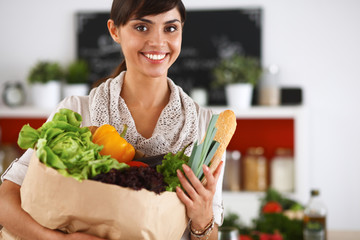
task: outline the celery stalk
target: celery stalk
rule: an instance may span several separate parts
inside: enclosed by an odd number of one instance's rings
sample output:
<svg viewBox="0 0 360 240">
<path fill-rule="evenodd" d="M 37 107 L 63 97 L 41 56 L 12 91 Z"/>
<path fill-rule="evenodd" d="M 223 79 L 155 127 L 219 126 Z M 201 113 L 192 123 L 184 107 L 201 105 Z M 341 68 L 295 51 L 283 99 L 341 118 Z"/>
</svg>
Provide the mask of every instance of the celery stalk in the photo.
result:
<svg viewBox="0 0 360 240">
<path fill-rule="evenodd" d="M 203 177 L 203 172 L 202 168 L 203 164 L 209 166 L 211 160 L 220 144 L 214 140 L 214 139 L 217 129 L 215 126 L 217 120 L 219 115 L 215 114 L 216 115 L 213 115 L 210 121 L 206 132 L 204 141 L 200 144 L 195 143 L 188 163 L 189 166 L 192 170 L 196 176 L 200 181 Z"/>
</svg>

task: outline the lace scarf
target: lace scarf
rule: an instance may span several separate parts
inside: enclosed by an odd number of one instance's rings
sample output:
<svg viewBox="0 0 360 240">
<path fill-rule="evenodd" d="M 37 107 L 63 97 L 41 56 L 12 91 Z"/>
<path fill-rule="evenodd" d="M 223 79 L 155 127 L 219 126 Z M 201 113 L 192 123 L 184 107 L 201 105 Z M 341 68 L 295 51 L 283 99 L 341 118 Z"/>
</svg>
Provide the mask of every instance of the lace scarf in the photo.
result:
<svg viewBox="0 0 360 240">
<path fill-rule="evenodd" d="M 109 124 L 114 126 L 118 132 L 121 132 L 125 123 L 128 127 L 125 139 L 137 149 L 150 156 L 171 152 L 176 153 L 188 144 L 195 142 L 198 135 L 198 116 L 196 107 L 193 101 L 180 87 L 176 86 L 172 80 L 168 78 L 168 84 L 171 91 L 169 102 L 161 113 L 151 137 L 147 139 L 137 132 L 136 126 L 131 114 L 124 100 L 120 95 L 125 72 L 123 72 L 115 78 L 111 78 L 90 92 L 89 97 L 90 120 L 93 125 L 98 126 L 105 124 Z M 191 151 L 191 147 L 189 147 L 186 152 L 188 156 Z"/>
</svg>

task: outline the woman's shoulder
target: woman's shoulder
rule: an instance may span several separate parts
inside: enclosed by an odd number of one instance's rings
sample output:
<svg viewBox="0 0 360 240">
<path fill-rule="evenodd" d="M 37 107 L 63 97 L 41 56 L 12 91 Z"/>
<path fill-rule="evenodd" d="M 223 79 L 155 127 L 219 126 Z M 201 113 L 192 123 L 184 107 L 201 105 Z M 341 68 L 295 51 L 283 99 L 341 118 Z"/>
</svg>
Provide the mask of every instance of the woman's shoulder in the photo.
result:
<svg viewBox="0 0 360 240">
<path fill-rule="evenodd" d="M 85 95 L 87 96 L 70 96 L 65 98 L 60 102 L 59 107 L 61 106 L 65 106 L 69 108 L 73 108 L 70 110 L 74 110 L 84 108 L 84 106 L 88 106 L 89 98 L 89 96 Z"/>
<path fill-rule="evenodd" d="M 91 126 L 90 122 L 89 103 L 89 97 L 87 96 L 70 96 L 65 98 L 58 104 L 58 105 L 55 111 L 50 115 L 49 119 L 52 119 L 53 115 L 57 112 L 62 108 L 66 108 L 78 113 L 81 115 L 83 120 L 82 123 L 83 126 Z"/>
<path fill-rule="evenodd" d="M 199 105 L 195 102 L 195 105 L 198 113 L 199 123 L 206 123 L 210 121 L 212 114 L 213 116 L 213 111 L 209 108 L 204 107 Z"/>
<path fill-rule="evenodd" d="M 195 105 L 197 110 L 198 115 L 199 131 L 199 139 L 201 139 L 205 134 L 209 123 L 213 114 L 213 112 L 211 109 L 198 105 L 195 101 Z"/>
</svg>

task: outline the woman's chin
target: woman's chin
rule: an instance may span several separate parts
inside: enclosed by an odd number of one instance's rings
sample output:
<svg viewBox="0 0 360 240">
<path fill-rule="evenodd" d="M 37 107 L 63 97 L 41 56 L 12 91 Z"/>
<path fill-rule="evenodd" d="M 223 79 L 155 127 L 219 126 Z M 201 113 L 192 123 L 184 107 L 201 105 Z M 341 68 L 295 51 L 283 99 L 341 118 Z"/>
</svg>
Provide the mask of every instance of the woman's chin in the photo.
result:
<svg viewBox="0 0 360 240">
<path fill-rule="evenodd" d="M 152 71 L 147 71 L 145 74 L 150 78 L 165 78 L 163 77 L 167 78 L 167 72 L 168 74 L 167 70 L 160 70 L 154 71 L 154 69 L 150 70 Z"/>
</svg>

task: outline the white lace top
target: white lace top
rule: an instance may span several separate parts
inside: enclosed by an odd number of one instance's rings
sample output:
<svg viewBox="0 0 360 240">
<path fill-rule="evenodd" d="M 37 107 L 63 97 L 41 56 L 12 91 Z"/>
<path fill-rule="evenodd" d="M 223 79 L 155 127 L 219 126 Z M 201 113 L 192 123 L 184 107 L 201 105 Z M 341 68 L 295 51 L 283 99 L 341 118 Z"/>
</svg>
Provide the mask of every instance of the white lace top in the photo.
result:
<svg viewBox="0 0 360 240">
<path fill-rule="evenodd" d="M 128 127 L 125 139 L 137 149 L 149 156 L 153 156 L 170 152 L 176 153 L 187 145 L 195 142 L 198 134 L 199 123 L 197 110 L 194 101 L 168 78 L 168 84 L 171 91 L 169 102 L 163 110 L 159 118 L 151 138 L 147 139 L 137 132 L 135 123 L 125 102 L 120 95 L 125 73 L 123 71 L 120 75 L 113 79 L 109 79 L 98 87 L 92 90 L 89 95 L 90 120 L 93 125 L 98 126 L 105 124 L 113 125 L 120 133 L 125 123 Z M 188 156 L 192 148 L 187 148 Z"/>
</svg>

